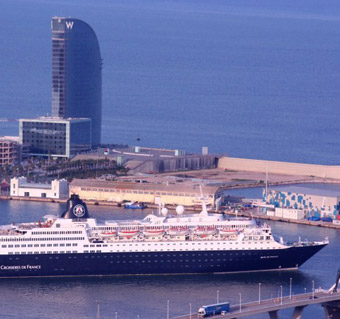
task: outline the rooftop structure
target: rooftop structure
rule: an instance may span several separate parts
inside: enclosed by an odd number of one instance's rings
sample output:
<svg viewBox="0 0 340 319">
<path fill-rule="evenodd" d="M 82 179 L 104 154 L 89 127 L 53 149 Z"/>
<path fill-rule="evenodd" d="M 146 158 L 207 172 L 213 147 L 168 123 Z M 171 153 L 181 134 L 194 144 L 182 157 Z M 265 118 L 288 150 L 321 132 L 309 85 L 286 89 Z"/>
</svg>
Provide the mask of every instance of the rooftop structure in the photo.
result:
<svg viewBox="0 0 340 319">
<path fill-rule="evenodd" d="M 91 27 L 83 21 L 73 18 L 57 17 L 53 17 L 51 22 L 52 36 L 52 116 L 63 118 L 90 118 L 92 121 L 92 145 L 100 145 L 101 135 L 102 91 L 102 61 L 98 41 L 95 33 Z"/>
</svg>

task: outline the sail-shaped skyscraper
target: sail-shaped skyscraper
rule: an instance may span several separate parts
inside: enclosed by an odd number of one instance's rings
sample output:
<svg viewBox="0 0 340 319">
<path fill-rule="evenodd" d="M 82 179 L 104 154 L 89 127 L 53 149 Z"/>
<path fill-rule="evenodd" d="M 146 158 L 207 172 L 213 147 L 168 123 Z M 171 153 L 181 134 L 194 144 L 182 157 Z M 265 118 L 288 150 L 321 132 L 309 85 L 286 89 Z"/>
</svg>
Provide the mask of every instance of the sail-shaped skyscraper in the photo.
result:
<svg viewBox="0 0 340 319">
<path fill-rule="evenodd" d="M 99 145 L 101 140 L 102 86 L 102 62 L 99 45 L 96 35 L 92 28 L 86 23 L 78 19 L 61 17 L 53 17 L 51 22 L 52 34 L 52 116 L 62 118 L 90 118 L 92 123 L 92 145 Z"/>
</svg>

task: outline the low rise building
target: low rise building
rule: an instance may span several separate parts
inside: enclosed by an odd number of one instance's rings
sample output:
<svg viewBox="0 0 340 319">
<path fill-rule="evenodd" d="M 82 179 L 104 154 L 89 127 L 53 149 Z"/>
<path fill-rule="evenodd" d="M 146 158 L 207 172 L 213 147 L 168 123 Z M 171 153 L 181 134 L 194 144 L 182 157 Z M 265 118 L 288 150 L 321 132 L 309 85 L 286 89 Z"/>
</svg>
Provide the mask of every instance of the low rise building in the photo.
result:
<svg viewBox="0 0 340 319">
<path fill-rule="evenodd" d="M 285 208 L 281 208 L 277 207 L 276 209 L 275 207 L 275 216 L 278 217 L 288 219 L 296 220 L 300 220 L 305 218 L 305 214 L 304 210 L 300 209 Z M 269 215 L 270 217 L 270 214 Z"/>
<path fill-rule="evenodd" d="M 51 184 L 33 183 L 28 183 L 26 177 L 20 177 L 18 178 L 16 177 L 11 179 L 10 186 L 10 196 L 15 197 L 28 197 L 43 198 L 60 199 L 64 199 L 68 198 L 69 192 L 69 186 L 67 180 L 63 179 L 59 180 L 53 180 Z"/>
<path fill-rule="evenodd" d="M 30 145 L 30 156 L 39 156 L 64 157 L 68 158 L 80 152 L 90 150 L 92 146 L 91 133 L 91 119 L 87 118 L 72 118 L 68 119 L 48 117 L 42 117 L 35 119 L 19 119 L 19 134 L 20 144 Z"/>
<path fill-rule="evenodd" d="M 196 184 L 172 184 L 166 183 L 162 184 L 150 183 L 119 182 L 115 181 L 89 180 L 74 179 L 70 184 L 70 193 L 77 194 L 84 200 L 117 202 L 134 201 L 156 204 L 162 203 L 172 205 L 176 205 L 193 206 L 201 203 L 201 193 L 200 186 Z M 214 206 L 216 194 L 219 188 L 216 186 L 204 186 L 202 190 L 206 204 L 210 204 Z"/>
</svg>

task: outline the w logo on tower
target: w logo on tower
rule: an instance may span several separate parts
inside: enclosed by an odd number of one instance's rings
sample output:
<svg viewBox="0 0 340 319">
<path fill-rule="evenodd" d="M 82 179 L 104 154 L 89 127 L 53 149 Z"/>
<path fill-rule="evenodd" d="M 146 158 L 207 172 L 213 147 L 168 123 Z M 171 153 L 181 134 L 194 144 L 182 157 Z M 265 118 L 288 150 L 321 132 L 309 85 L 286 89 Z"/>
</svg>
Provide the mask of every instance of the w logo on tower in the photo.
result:
<svg viewBox="0 0 340 319">
<path fill-rule="evenodd" d="M 73 27 L 74 22 L 68 21 L 65 22 L 67 29 L 72 29 Z"/>
</svg>

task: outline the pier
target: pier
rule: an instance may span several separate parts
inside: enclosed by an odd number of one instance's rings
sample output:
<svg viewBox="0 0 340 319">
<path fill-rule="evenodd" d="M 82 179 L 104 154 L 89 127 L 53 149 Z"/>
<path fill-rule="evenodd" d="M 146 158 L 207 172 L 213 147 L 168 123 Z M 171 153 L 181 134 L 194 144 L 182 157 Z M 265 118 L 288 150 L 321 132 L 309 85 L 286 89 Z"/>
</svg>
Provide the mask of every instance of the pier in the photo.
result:
<svg viewBox="0 0 340 319">
<path fill-rule="evenodd" d="M 309 293 L 306 293 L 295 295 L 282 296 L 282 289 L 281 291 L 281 295 L 276 298 L 267 299 L 263 300 L 259 299 L 255 301 L 242 304 L 241 295 L 240 293 L 240 303 L 238 304 L 231 305 L 230 310 L 226 315 L 220 315 L 210 316 L 207 318 L 216 319 L 235 319 L 242 318 L 258 314 L 268 313 L 268 318 L 273 319 L 279 319 L 279 310 L 288 308 L 292 308 L 292 319 L 299 319 L 303 318 L 303 309 L 307 306 L 313 304 L 320 304 L 324 309 L 325 315 L 324 319 L 340 319 L 340 292 L 333 291 L 333 286 L 330 290 L 316 289 Z M 187 315 L 176 317 L 171 319 L 183 319 L 204 318 L 202 317 L 198 317 L 196 313 L 192 313 Z"/>
</svg>

